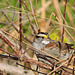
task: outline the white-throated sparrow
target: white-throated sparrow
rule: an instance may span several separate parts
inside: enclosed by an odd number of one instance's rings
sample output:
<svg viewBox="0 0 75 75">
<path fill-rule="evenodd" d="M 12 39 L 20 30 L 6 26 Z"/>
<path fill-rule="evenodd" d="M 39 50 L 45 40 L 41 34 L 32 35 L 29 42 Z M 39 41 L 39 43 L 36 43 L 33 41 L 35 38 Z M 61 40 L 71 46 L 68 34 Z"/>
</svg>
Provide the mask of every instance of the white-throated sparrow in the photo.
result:
<svg viewBox="0 0 75 75">
<path fill-rule="evenodd" d="M 38 32 L 40 33 L 37 33 L 35 37 L 32 45 L 36 48 L 42 50 L 43 50 L 49 54 L 61 60 L 63 60 L 68 59 L 69 55 L 70 55 L 71 51 L 70 49 L 74 49 L 72 48 L 73 44 L 62 43 L 58 41 L 52 40 L 50 39 L 48 34 L 43 32 Z M 46 59 L 36 52 L 35 53 L 36 55 L 39 60 L 49 64 L 48 60 L 47 62 Z M 49 57 L 44 54 L 42 55 L 44 55 L 49 59 L 51 59 L 49 60 L 55 63 L 57 61 L 53 59 L 54 58 Z M 50 62 L 50 64 L 51 64 L 51 63 Z"/>
</svg>

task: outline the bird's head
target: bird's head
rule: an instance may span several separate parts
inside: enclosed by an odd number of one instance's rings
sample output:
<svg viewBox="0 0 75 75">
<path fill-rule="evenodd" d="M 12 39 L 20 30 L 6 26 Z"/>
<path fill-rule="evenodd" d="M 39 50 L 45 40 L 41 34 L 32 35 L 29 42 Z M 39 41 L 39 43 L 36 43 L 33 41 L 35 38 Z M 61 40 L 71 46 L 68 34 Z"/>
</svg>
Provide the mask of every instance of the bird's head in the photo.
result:
<svg viewBox="0 0 75 75">
<path fill-rule="evenodd" d="M 50 42 L 48 42 L 50 39 L 48 33 L 42 32 L 38 32 L 35 37 L 34 41 L 38 43 L 41 43 L 46 44 Z"/>
</svg>

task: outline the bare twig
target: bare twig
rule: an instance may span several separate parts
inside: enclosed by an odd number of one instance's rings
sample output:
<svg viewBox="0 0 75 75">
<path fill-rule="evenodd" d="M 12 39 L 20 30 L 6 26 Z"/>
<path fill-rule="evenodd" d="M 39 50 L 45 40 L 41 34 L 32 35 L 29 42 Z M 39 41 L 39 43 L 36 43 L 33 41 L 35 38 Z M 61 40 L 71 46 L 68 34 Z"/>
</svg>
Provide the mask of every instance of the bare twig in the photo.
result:
<svg viewBox="0 0 75 75">
<path fill-rule="evenodd" d="M 34 34 L 36 34 L 36 32 L 34 28 L 33 24 L 32 24 L 28 14 L 27 13 L 27 17 L 31 25 L 32 31 L 33 29 Z"/>
<path fill-rule="evenodd" d="M 10 55 L 9 56 L 7 55 L 0 54 L 1 59 L 2 58 L 6 58 L 16 60 L 18 60 L 18 58 Z"/>
<path fill-rule="evenodd" d="M 34 19 L 37 27 L 38 29 L 38 25 L 35 14 L 33 7 L 32 2 L 33 1 L 29 0 L 30 2 L 32 13 L 33 14 L 35 15 L 31 15 L 35 18 Z"/>
<path fill-rule="evenodd" d="M 20 52 L 22 48 L 22 22 L 21 24 L 22 20 L 22 0 L 19 0 L 19 7 L 20 9 L 19 13 L 20 11 L 19 16 L 19 21 L 20 33 Z"/>
<path fill-rule="evenodd" d="M 27 5 L 25 1 L 23 0 L 22 4 L 23 2 L 23 8 L 25 4 L 25 6 L 28 11 L 34 18 L 37 28 L 38 28 L 38 24 L 36 19 L 35 12 L 34 12 L 31 0 L 30 1 L 31 8 L 32 12 L 29 10 Z M 24 7 L 24 9 L 25 9 L 25 8 Z"/>
<path fill-rule="evenodd" d="M 1 11 L 8 21 L 9 22 L 11 22 L 4 12 L 2 11 Z"/>
<path fill-rule="evenodd" d="M 17 55 L 12 54 L 0 48 L 0 51 L 4 52 L 10 55 L 18 57 L 17 56 Z"/>
<path fill-rule="evenodd" d="M 75 28 L 71 26 L 68 26 L 68 24 L 64 24 L 57 22 L 53 20 L 51 21 L 57 23 L 55 24 L 60 24 L 64 26 L 64 27 L 71 28 L 71 29 L 75 30 Z"/>
<path fill-rule="evenodd" d="M 20 32 L 15 26 L 13 23 L 11 23 L 9 19 L 3 11 L 2 12 L 7 19 L 11 24 L 10 24 L 19 34 Z M 22 34 L 22 37 L 30 43 L 33 43 L 31 41 Z"/>
<path fill-rule="evenodd" d="M 16 64 L 19 65 L 23 67 L 33 71 L 36 72 L 40 73 L 41 74 L 45 74 L 46 75 L 46 73 L 40 72 L 30 68 L 22 65 L 18 63 Z"/>
<path fill-rule="evenodd" d="M 74 65 L 73 70 L 73 75 L 74 75 L 75 70 L 74 72 L 75 68 L 75 59 L 74 57 L 73 67 Z"/>
<path fill-rule="evenodd" d="M 36 11 L 37 7 L 36 9 L 37 5 L 37 0 L 35 0 L 35 5 L 34 12 L 36 15 Z"/>
<path fill-rule="evenodd" d="M 34 12 L 32 2 L 33 1 L 29 0 L 30 2 L 32 12 L 34 15 Z"/>
<path fill-rule="evenodd" d="M 65 30 L 74 42 L 75 42 L 75 40 L 66 28 L 64 28 Z"/>
<path fill-rule="evenodd" d="M 65 19 L 66 11 L 67 0 L 65 1 L 65 5 L 64 14 L 64 19 Z M 63 25 L 62 36 L 62 41 L 61 39 L 62 43 L 64 39 L 64 27 Z M 63 24 L 65 24 L 65 20 L 64 21 L 63 19 Z"/>
<path fill-rule="evenodd" d="M 17 46 L 18 50 L 20 48 L 18 44 L 15 43 L 9 38 L 5 35 L 3 33 L 4 33 L 13 38 L 14 39 L 19 41 L 20 40 L 16 38 L 9 33 L 8 33 L 3 30 L 1 30 L 2 32 L 2 36 L 3 35 L 7 38 L 8 38 L 10 42 L 15 46 Z M 26 53 L 25 52 L 25 56 L 29 58 L 32 58 Z M 23 43 L 24 45 L 24 41 L 22 41 Z M 25 50 L 23 49 L 22 49 L 23 51 Z M 13 42 L 11 42 L 11 41 L 12 41 Z"/>
<path fill-rule="evenodd" d="M 52 15 L 54 15 L 58 21 L 60 22 L 61 21 L 57 18 L 59 17 L 56 17 L 57 16 L 53 13 L 52 13 L 49 20 L 46 25 L 48 24 L 48 26 L 51 20 Z M 63 29 L 69 34 L 69 35 L 74 42 L 75 42 L 74 38 L 72 36 L 68 31 L 66 28 Z M 75 30 L 74 28 L 67 25 L 62 24 L 63 23 L 57 23 L 60 24 L 64 27 L 69 27 L 70 28 L 74 29 Z M 64 18 L 64 20 L 65 20 L 65 19 Z"/>
<path fill-rule="evenodd" d="M 0 33 L 0 38 L 4 40 L 11 48 L 17 55 L 21 55 L 21 54 L 18 49 L 16 49 L 12 43 L 4 36 L 3 37 L 1 30 Z"/>
<path fill-rule="evenodd" d="M 0 24 L 5 24 L 6 25 L 10 23 L 5 22 L 1 22 L 0 20 Z"/>
<path fill-rule="evenodd" d="M 75 53 L 75 52 L 74 52 L 68 62 L 67 66 L 68 68 L 69 64 L 71 61 Z"/>
<path fill-rule="evenodd" d="M 26 0 L 22 0 L 24 1 L 22 2 L 25 6 L 28 11 L 30 12 L 30 11 L 25 1 Z"/>
<path fill-rule="evenodd" d="M 61 67 L 61 69 L 70 74 L 74 74 L 72 73 L 69 71 L 68 71 L 65 69 Z M 72 70 L 73 70 L 73 69 L 72 68 Z"/>
<path fill-rule="evenodd" d="M 59 66 L 49 73 L 46 75 L 50 75 L 51 74 L 58 69 L 68 62 L 68 60 L 64 62 Z"/>
<path fill-rule="evenodd" d="M 23 6 L 24 8 L 24 4 L 26 8 L 34 18 L 34 19 L 37 25 L 36 17 L 35 19 L 35 17 L 33 8 L 31 0 L 30 1 L 32 12 L 31 14 L 31 12 L 28 8 L 26 3 L 25 2 L 24 0 L 23 2 Z M 32 23 L 30 19 L 28 14 L 27 13 L 27 17 L 29 21 L 34 34 L 36 34 L 36 32 Z"/>
<path fill-rule="evenodd" d="M 58 21 L 59 23 L 60 21 L 56 15 L 55 16 L 54 12 L 52 12 L 49 19 L 46 24 L 46 31 L 49 27 L 50 22 L 51 24 L 51 19 L 53 15 Z"/>
<path fill-rule="evenodd" d="M 14 10 L 12 21 L 13 22 L 14 21 L 15 11 L 18 4 L 19 0 L 18 0 Z"/>
</svg>

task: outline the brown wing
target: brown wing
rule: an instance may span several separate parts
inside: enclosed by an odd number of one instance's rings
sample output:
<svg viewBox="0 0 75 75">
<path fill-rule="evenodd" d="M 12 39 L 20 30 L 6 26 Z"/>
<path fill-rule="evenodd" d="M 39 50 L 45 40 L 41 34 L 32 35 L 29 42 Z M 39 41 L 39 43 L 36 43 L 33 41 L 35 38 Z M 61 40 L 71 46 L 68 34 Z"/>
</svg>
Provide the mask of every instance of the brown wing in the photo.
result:
<svg viewBox="0 0 75 75">
<path fill-rule="evenodd" d="M 75 46 L 73 44 L 63 43 L 62 43 L 58 41 L 52 41 L 44 47 L 49 48 L 57 47 L 61 50 L 65 50 L 68 49 L 66 50 L 73 49 L 72 46 Z"/>
</svg>

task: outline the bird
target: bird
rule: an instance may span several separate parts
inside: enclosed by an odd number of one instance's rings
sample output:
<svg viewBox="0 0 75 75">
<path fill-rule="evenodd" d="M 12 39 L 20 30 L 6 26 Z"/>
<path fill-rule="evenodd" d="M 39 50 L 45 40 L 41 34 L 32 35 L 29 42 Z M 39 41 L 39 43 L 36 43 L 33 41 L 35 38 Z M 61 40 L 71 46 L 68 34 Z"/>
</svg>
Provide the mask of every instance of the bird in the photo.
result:
<svg viewBox="0 0 75 75">
<path fill-rule="evenodd" d="M 35 36 L 33 41 L 32 46 L 36 48 L 37 51 L 37 49 L 42 50 L 47 53 L 61 60 L 65 60 L 69 58 L 69 56 L 72 52 L 71 48 L 72 49 L 73 49 L 72 45 L 73 47 L 73 44 L 63 43 L 59 41 L 53 40 L 50 39 L 49 34 L 45 32 L 41 32 L 39 31 Z M 48 61 L 42 56 L 43 54 L 46 58 L 47 56 L 47 60 L 48 58 L 51 62 L 56 63 L 56 60 L 51 57 L 46 55 L 47 54 L 41 53 L 42 55 L 38 54 L 40 53 L 37 53 L 35 50 L 35 53 L 39 61 L 41 61 L 47 64 L 51 64 L 50 65 L 52 64 Z"/>
</svg>

